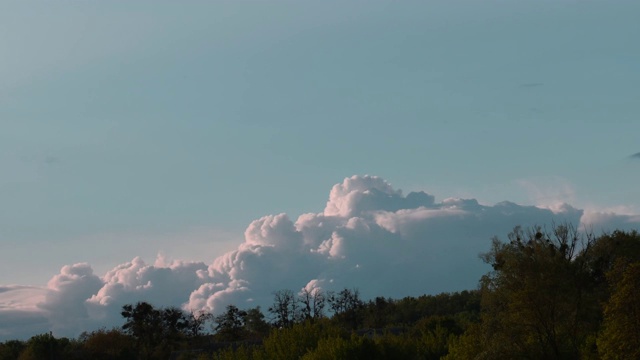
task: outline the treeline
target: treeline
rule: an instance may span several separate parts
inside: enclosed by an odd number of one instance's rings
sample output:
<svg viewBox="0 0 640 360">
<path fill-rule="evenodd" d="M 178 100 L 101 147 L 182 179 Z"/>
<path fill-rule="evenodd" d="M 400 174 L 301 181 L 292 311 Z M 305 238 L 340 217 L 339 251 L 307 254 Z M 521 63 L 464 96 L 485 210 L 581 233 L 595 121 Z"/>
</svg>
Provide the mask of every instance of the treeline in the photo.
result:
<svg viewBox="0 0 640 360">
<path fill-rule="evenodd" d="M 205 312 L 189 313 L 175 307 L 157 308 L 146 302 L 122 306 L 124 324 L 119 328 L 98 330 L 81 334 L 77 339 L 57 338 L 50 334 L 37 335 L 26 341 L 13 340 L 0 344 L 0 359 L 216 359 L 220 358 L 297 359 L 325 341 L 346 341 L 344 345 L 353 339 L 375 342 L 392 339 L 384 353 L 407 354 L 407 349 L 420 345 L 419 349 L 427 349 L 433 360 L 447 353 L 448 344 L 452 337 L 461 335 L 467 326 L 478 321 L 480 312 L 480 295 L 478 291 L 464 291 L 457 293 L 409 297 L 399 300 L 380 297 L 367 301 L 361 300 L 358 289 L 344 289 L 338 292 L 306 291 L 296 294 L 290 290 L 281 290 L 274 293 L 274 301 L 265 314 L 259 306 L 243 310 L 233 305 L 227 306 L 224 312 L 216 316 Z"/>
<path fill-rule="evenodd" d="M 447 359 L 640 359 L 640 257 L 640 234 L 636 231 L 629 232 L 617 231 L 597 237 L 580 234 L 569 226 L 557 226 L 549 234 L 541 229 L 523 230 L 519 228 L 509 235 L 507 243 L 494 238 L 490 252 L 483 255 L 483 259 L 493 267 L 493 271 L 483 276 L 480 282 L 482 312 L 480 321 L 467 329 L 463 335 L 451 344 Z"/>
<path fill-rule="evenodd" d="M 27 341 L 10 341 L 0 344 L 0 359 L 336 359 L 640 359 L 640 233 L 617 231 L 599 236 L 578 233 L 572 226 L 562 225 L 548 232 L 541 228 L 523 230 L 517 227 L 504 242 L 494 238 L 490 250 L 481 256 L 493 269 L 481 278 L 478 290 L 394 299 L 379 297 L 364 302 L 357 289 L 347 289 L 337 292 L 279 290 L 274 293 L 273 303 L 264 313 L 260 307 L 243 309 L 230 305 L 217 317 L 207 313 L 188 313 L 176 308 L 155 308 L 145 301 L 122 307 L 124 323 L 120 328 L 99 330 L 82 334 L 76 339 L 56 338 L 49 334 L 36 335 Z"/>
</svg>

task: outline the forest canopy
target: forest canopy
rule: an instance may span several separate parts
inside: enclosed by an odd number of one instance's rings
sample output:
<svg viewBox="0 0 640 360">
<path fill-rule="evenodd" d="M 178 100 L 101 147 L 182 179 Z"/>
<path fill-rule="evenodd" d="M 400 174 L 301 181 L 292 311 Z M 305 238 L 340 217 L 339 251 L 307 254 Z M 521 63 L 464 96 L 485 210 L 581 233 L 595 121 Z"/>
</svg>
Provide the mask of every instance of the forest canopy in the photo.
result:
<svg viewBox="0 0 640 360">
<path fill-rule="evenodd" d="M 640 306 L 637 301 L 640 296 L 640 234 L 636 231 L 616 231 L 598 236 L 581 233 L 567 223 L 547 231 L 543 228 L 516 229 L 503 240 L 494 237 L 488 251 L 480 256 L 493 269 L 480 278 L 478 289 L 453 293 L 395 299 L 380 297 L 363 300 L 357 287 L 329 293 L 321 290 L 295 292 L 289 289 L 274 289 L 272 305 L 265 311 L 259 307 L 244 309 L 231 305 L 215 316 L 205 312 L 189 313 L 177 308 L 157 308 L 147 301 L 124 305 L 122 309 L 123 325 L 117 328 L 82 333 L 77 339 L 55 338 L 51 333 L 35 335 L 27 341 L 11 340 L 0 344 L 0 359 L 356 359 L 640 359 Z"/>
</svg>

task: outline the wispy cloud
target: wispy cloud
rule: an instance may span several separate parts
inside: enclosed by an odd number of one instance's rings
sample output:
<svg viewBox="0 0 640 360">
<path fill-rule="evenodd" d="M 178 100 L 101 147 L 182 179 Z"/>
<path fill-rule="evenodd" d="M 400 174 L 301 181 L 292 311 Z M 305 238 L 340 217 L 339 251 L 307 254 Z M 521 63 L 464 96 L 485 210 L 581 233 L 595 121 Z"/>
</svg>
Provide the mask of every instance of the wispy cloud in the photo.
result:
<svg viewBox="0 0 640 360">
<path fill-rule="evenodd" d="M 515 182 L 525 191 L 529 198 L 535 205 L 552 208 L 568 203 L 574 204 L 577 201 L 575 188 L 570 181 L 564 178 L 556 176 L 550 176 L 548 177 L 541 177 L 522 179 Z"/>
</svg>

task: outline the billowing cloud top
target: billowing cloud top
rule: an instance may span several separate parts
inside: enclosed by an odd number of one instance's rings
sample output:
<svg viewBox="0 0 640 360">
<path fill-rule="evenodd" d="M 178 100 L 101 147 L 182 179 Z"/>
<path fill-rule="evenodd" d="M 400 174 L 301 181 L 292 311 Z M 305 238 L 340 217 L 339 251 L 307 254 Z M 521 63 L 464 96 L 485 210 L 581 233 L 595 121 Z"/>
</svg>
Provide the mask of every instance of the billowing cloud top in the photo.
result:
<svg viewBox="0 0 640 360">
<path fill-rule="evenodd" d="M 122 324 L 119 313 L 122 305 L 143 300 L 159 306 L 180 306 L 187 310 L 205 309 L 215 313 L 231 302 L 240 307 L 270 304 L 273 291 L 283 289 L 321 288 L 325 290 L 336 290 L 346 287 L 359 287 L 364 297 L 381 296 L 397 297 L 476 288 L 478 277 L 488 269 L 478 258 L 479 253 L 487 250 L 491 236 L 507 234 L 515 225 L 530 226 L 566 221 L 576 224 L 587 222 L 601 227 L 628 228 L 640 225 L 640 216 L 610 212 L 585 212 L 565 204 L 551 209 L 505 202 L 490 206 L 479 204 L 477 200 L 451 198 L 436 202 L 434 196 L 421 192 L 412 192 L 405 196 L 383 179 L 375 176 L 353 176 L 332 187 L 324 212 L 302 214 L 294 221 L 285 214 L 269 215 L 253 221 L 245 231 L 245 240 L 235 250 L 218 257 L 212 264 L 178 261 L 167 263 L 161 259 L 152 265 L 137 257 L 128 263 L 119 265 L 99 278 L 87 263 L 64 266 L 59 274 L 54 276 L 45 289 L 18 287 L 0 287 L 0 338 L 23 337 L 50 330 L 58 335 L 75 336 L 81 331 L 102 326 L 116 326 Z M 27 295 L 37 301 L 28 306 L 20 299 Z"/>
</svg>

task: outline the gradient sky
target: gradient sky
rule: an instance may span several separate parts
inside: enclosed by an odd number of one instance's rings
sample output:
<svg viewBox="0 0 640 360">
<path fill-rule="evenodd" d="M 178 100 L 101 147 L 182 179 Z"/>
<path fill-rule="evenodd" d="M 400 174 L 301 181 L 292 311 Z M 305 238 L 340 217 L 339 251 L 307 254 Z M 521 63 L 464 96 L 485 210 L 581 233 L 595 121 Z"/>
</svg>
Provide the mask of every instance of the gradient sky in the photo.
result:
<svg viewBox="0 0 640 360">
<path fill-rule="evenodd" d="M 640 213 L 640 160 L 630 156 L 640 151 L 640 2 L 636 0 L 338 1 L 0 1 L 0 283 L 42 285 L 65 264 L 87 261 L 100 273 L 139 254 L 151 262 L 159 251 L 170 257 L 209 261 L 236 245 L 250 221 L 266 214 L 321 212 L 331 186 L 354 174 L 378 174 L 405 191 L 424 190 L 439 197 L 472 197 L 489 204 L 505 200 L 544 206 L 562 200 L 579 207 Z"/>
</svg>

